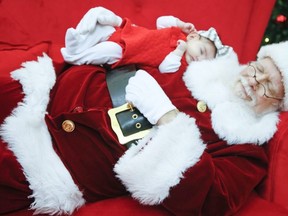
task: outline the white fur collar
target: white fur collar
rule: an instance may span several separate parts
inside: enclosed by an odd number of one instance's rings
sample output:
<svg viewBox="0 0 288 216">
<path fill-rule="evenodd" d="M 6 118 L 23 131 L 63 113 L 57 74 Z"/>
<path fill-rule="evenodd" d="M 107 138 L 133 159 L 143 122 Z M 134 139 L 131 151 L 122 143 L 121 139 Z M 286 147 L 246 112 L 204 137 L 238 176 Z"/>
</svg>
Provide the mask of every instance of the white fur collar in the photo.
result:
<svg viewBox="0 0 288 216">
<path fill-rule="evenodd" d="M 247 143 L 253 143 L 262 144 L 271 139 L 277 129 L 278 117 L 278 112 L 274 112 L 261 117 L 256 117 L 249 108 L 236 97 L 232 89 L 236 76 L 241 70 L 243 66 L 239 65 L 236 55 L 228 59 L 215 59 L 211 61 L 207 61 L 195 62 L 189 66 L 183 77 L 184 81 L 194 98 L 205 101 L 211 111 L 211 119 L 213 128 L 220 138 L 227 140 L 228 144 Z"/>
<path fill-rule="evenodd" d="M 1 128 L 0 134 L 9 147 L 14 153 L 22 167 L 25 175 L 30 185 L 29 186 L 33 192 L 30 197 L 35 199 L 30 208 L 37 211 L 34 213 L 55 214 L 71 214 L 77 208 L 84 204 L 83 196 L 62 162 L 53 149 L 51 138 L 47 127 L 44 120 L 47 105 L 49 101 L 49 93 L 55 82 L 55 74 L 51 60 L 45 53 L 44 56 L 38 58 L 38 61 L 34 61 L 23 63 L 22 68 L 12 72 L 12 78 L 19 81 L 22 85 L 25 96 L 22 102 L 14 109 L 12 115 L 6 118 Z"/>
</svg>

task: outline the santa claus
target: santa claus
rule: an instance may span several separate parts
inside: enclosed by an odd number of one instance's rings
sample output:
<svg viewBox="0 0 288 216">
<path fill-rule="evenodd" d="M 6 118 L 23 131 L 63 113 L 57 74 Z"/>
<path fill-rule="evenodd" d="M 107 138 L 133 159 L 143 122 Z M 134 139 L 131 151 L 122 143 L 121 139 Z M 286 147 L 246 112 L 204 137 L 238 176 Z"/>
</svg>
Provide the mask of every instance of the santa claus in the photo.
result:
<svg viewBox="0 0 288 216">
<path fill-rule="evenodd" d="M 29 207 L 39 213 L 71 213 L 85 203 L 130 194 L 141 203 L 151 205 L 161 205 L 176 215 L 230 215 L 238 210 L 255 187 L 263 178 L 266 173 L 267 158 L 261 145 L 270 139 L 277 129 L 278 112 L 288 108 L 287 83 L 288 66 L 284 54 L 288 47 L 288 42 L 263 46 L 258 55 L 258 60 L 246 66 L 239 65 L 237 57 L 198 62 L 189 66 L 187 70 L 182 67 L 177 73 L 171 74 L 156 73 L 158 69 L 153 67 L 143 67 L 130 79 L 127 87 L 126 100 L 138 108 L 154 126 L 147 135 L 128 148 L 120 143 L 112 128 L 108 113 L 112 105 L 106 82 L 106 70 L 102 67 L 90 65 L 71 66 L 56 77 L 51 59 L 45 54 L 36 61 L 23 63 L 21 68 L 11 73 L 12 78 L 20 82 L 23 88 L 14 88 L 9 94 L 1 92 L 1 104 L 9 100 L 19 102 L 16 107 L 11 107 L 11 114 L 7 116 L 1 126 L 0 193 L 0 214 Z M 23 100 L 19 101 L 17 95 L 25 94 Z M 9 78 L 1 82 L 13 82 Z"/>
</svg>

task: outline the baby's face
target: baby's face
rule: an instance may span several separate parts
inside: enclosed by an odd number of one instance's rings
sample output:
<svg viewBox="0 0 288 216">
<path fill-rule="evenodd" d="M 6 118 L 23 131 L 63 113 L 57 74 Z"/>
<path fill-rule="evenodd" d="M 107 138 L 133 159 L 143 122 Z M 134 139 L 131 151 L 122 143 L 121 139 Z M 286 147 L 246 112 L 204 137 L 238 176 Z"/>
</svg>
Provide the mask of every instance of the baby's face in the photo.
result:
<svg viewBox="0 0 288 216">
<path fill-rule="evenodd" d="M 206 38 L 199 35 L 200 34 L 195 33 L 187 36 L 187 49 L 185 54 L 186 60 L 188 64 L 192 62 L 193 61 L 199 61 L 207 59 L 214 59 L 216 55 L 216 47 L 215 47 L 213 42 Z"/>
</svg>

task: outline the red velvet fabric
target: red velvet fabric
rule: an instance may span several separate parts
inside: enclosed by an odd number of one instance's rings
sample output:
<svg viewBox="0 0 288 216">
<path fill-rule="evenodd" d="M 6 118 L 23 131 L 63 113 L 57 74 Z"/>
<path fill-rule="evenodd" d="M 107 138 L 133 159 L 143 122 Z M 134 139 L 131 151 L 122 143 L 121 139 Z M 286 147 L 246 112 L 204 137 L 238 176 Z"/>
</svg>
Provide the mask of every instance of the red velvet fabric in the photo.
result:
<svg viewBox="0 0 288 216">
<path fill-rule="evenodd" d="M 288 113 L 286 112 L 281 114 L 280 121 L 278 127 L 278 131 L 273 138 L 266 147 L 266 150 L 268 154 L 269 160 L 269 171 L 267 177 L 259 189 L 259 191 L 265 199 L 275 203 L 279 204 L 287 209 L 288 209 L 288 187 L 284 186 L 287 184 L 288 174 L 287 164 L 288 162 L 288 126 L 287 128 L 288 122 Z"/>
<path fill-rule="evenodd" d="M 86 158 L 87 157 L 99 158 L 98 164 L 102 163 L 101 167 L 108 165 L 114 164 L 117 158 L 117 157 L 122 154 L 124 149 L 118 149 L 116 142 L 116 137 L 110 134 L 105 135 L 105 133 L 111 131 L 105 127 L 109 128 L 109 120 L 104 121 L 99 121 L 99 119 L 105 119 L 106 114 L 107 110 L 111 105 L 111 103 L 107 96 L 105 98 L 103 93 L 108 94 L 107 92 L 106 85 L 104 81 L 105 77 L 104 75 L 105 71 L 103 69 L 92 66 L 80 66 L 82 67 L 75 66 L 77 67 L 72 67 L 59 76 L 58 81 L 59 85 L 54 88 L 51 95 L 51 102 L 48 109 L 49 113 L 47 120 L 48 126 L 53 137 L 58 144 L 56 149 L 61 156 L 65 158 L 66 164 L 72 170 L 72 173 L 82 173 L 84 175 L 77 175 L 77 177 L 82 176 L 84 179 L 76 179 L 76 182 L 80 182 L 84 183 L 83 187 L 85 187 L 86 193 L 85 198 L 89 201 L 96 201 L 104 198 L 108 198 L 108 196 L 111 196 L 111 191 L 114 190 L 114 196 L 120 195 L 126 193 L 122 186 L 116 182 L 112 183 L 107 180 L 107 175 L 113 176 L 113 173 L 95 173 L 95 172 L 99 171 L 112 170 L 112 167 L 108 167 L 105 169 L 97 169 L 93 164 L 89 165 L 90 164 L 75 163 L 75 161 L 83 161 L 78 157 L 84 154 Z M 171 209 L 170 205 L 174 207 L 173 200 L 169 199 L 164 202 L 165 206 L 172 211 L 177 211 L 178 213 L 180 209 L 186 210 L 184 209 L 188 207 L 193 208 L 198 205 L 201 205 L 203 201 L 200 197 L 207 197 L 206 193 L 209 191 L 203 191 L 204 185 L 204 179 L 208 179 L 206 177 L 202 180 L 202 176 L 203 177 L 208 175 L 208 170 L 202 174 L 205 176 L 198 175 L 200 174 L 195 175 L 195 173 L 202 173 L 202 165 L 207 168 L 206 163 L 211 163 L 211 171 L 209 171 L 212 180 L 214 175 L 219 175 L 219 183 L 215 182 L 212 188 L 209 193 L 212 195 L 210 205 L 208 201 L 204 202 L 209 205 L 203 209 L 208 211 L 204 215 L 211 215 L 213 211 L 212 210 L 216 208 L 224 210 L 231 207 L 226 206 L 226 201 L 219 198 L 224 196 L 220 194 L 226 193 L 225 189 L 222 184 L 226 185 L 229 187 L 237 181 L 243 183 L 241 187 L 235 188 L 235 191 L 230 192 L 237 194 L 235 201 L 230 199 L 230 204 L 233 205 L 238 206 L 236 202 L 247 198 L 247 194 L 240 195 L 241 190 L 246 191 L 245 187 L 251 187 L 251 191 L 256 185 L 248 185 L 247 182 L 252 182 L 254 181 L 247 181 L 236 176 L 241 173 L 239 169 L 231 168 L 227 168 L 227 163 L 228 165 L 230 160 L 228 156 L 225 160 L 225 154 L 229 155 L 233 152 L 238 155 L 238 162 L 233 159 L 233 163 L 231 164 L 238 163 L 242 165 L 237 168 L 243 167 L 243 172 L 247 172 L 247 177 L 251 176 L 258 177 L 254 175 L 257 171 L 259 174 L 259 179 L 262 178 L 263 174 L 258 166 L 252 167 L 246 167 L 245 164 L 249 165 L 249 160 L 259 160 L 259 166 L 261 163 L 265 164 L 258 159 L 265 158 L 256 152 L 261 153 L 256 149 L 260 147 L 250 145 L 248 146 L 252 148 L 248 151 L 245 145 L 233 146 L 225 150 L 221 150 L 221 142 L 213 145 L 208 145 L 208 150 L 215 158 L 213 164 L 218 164 L 213 169 L 210 156 L 206 155 L 202 156 L 202 162 L 197 165 L 197 169 L 193 168 L 193 172 L 189 172 L 183 181 L 187 181 L 187 185 L 185 187 L 185 183 L 182 183 L 182 189 L 177 188 L 176 192 L 170 191 L 178 202 L 181 197 L 183 197 L 183 193 L 187 193 L 187 187 L 188 187 L 195 192 L 187 194 L 187 199 L 182 200 L 178 206 L 179 209 Z M 183 106 L 183 104 L 187 104 L 190 97 L 189 91 L 185 88 L 179 91 L 174 91 L 167 87 L 171 84 L 164 79 L 160 79 L 160 75 L 158 72 L 159 80 L 155 74 L 154 75 L 163 86 L 167 93 L 171 98 L 176 105 L 182 110 L 188 113 L 192 110 L 191 107 L 196 106 L 196 101 L 187 106 Z M 88 146 L 79 149 L 79 145 L 73 146 L 71 143 L 89 143 L 89 140 L 94 139 L 96 136 L 90 137 L 89 133 L 81 130 L 81 124 L 86 127 L 97 128 L 101 128 L 102 133 L 98 135 L 100 136 L 98 141 L 93 141 L 94 143 L 103 142 L 102 139 L 111 139 L 113 136 L 115 140 L 106 140 L 105 143 L 111 143 L 109 150 L 105 153 L 103 158 L 98 152 L 99 151 L 103 152 L 103 149 L 95 149 L 93 146 L 94 151 Z M 74 133 L 70 136 L 66 136 L 64 132 L 60 130 L 62 121 L 67 118 L 71 119 L 77 124 L 77 128 L 78 134 L 82 132 L 83 136 L 72 137 Z M 217 139 L 217 135 L 209 133 L 210 123 L 208 120 L 205 124 L 204 120 L 200 125 L 202 131 L 207 131 L 207 136 L 203 136 L 204 141 L 206 140 Z M 181 86 L 181 73 L 177 73 L 168 76 L 174 76 L 173 81 L 173 85 L 177 84 L 179 90 Z M 96 180 L 100 184 L 98 188 L 102 190 L 97 192 L 102 195 L 95 198 L 95 195 L 91 196 L 89 190 L 91 190 L 91 194 L 95 194 L 95 184 Z M 206 118 L 201 117 L 201 115 L 209 115 L 209 111 L 203 114 L 191 112 L 191 116 L 193 114 L 196 119 L 200 118 L 209 120 L 209 116 Z M 193 195 L 195 193 L 203 196 L 197 196 L 197 199 L 193 199 L 189 198 L 189 194 Z M 102 95 L 101 99 L 102 105 L 94 99 L 99 97 L 98 94 Z M 93 120 L 96 114 L 103 115 L 100 113 L 105 113 L 105 115 L 97 117 L 97 121 Z M 197 191 L 197 185 L 202 182 L 201 191 Z M 215 202 L 215 194 L 219 194 L 218 202 Z M 206 189 L 210 188 L 211 182 L 206 182 L 207 186 Z M 89 183 L 89 179 L 88 176 L 92 177 L 93 184 Z M 93 170 L 95 175 L 89 175 L 90 171 L 89 170 Z M 191 182 L 196 181 L 191 185 L 195 185 L 194 189 L 190 186 Z M 74 140 L 79 138 L 76 137 L 83 137 L 77 142 Z M 27 183 L 23 189 L 28 190 Z M 217 157 L 222 158 L 217 163 Z M 88 173 L 83 173 L 85 169 L 89 171 Z M 94 186 L 89 189 L 88 185 L 94 185 Z M 99 179 L 100 176 L 106 177 L 102 179 L 104 180 Z M 115 186 L 115 188 L 110 188 L 111 184 Z M 84 208 L 85 209 L 80 211 L 90 212 Z M 232 175 L 224 174 L 226 171 Z M 75 88 L 75 84 L 77 84 L 79 88 Z M 74 108 L 78 108 L 82 106 L 81 110 Z M 88 139 L 84 142 L 82 140 L 86 138 Z M 114 177 L 109 179 L 115 181 Z M 65 145 L 66 142 L 71 144 L 69 145 Z M 226 169 L 221 169 L 222 166 L 228 169 Z M 224 179 L 229 176 L 230 176 L 230 179 Z M 248 171 L 251 172 L 252 175 L 248 174 Z M 94 205 L 90 204 L 92 207 L 94 210 Z M 124 210 L 123 215 L 127 214 Z M 81 103 L 85 101 L 86 105 Z M 118 156 L 117 155 L 116 151 L 119 151 Z M 76 150 L 72 151 L 75 146 Z M 17 175 L 22 176 L 19 172 Z M 94 179 L 93 180 L 93 176 L 98 178 Z M 69 90 L 69 94 L 67 94 L 67 90 Z M 182 95 L 186 95 L 187 99 Z M 93 111 L 93 107 L 97 108 Z M 70 156 L 67 152 L 71 152 Z M 21 205 L 25 206 L 25 202 Z M 102 107 L 99 110 L 98 106 Z M 86 168 L 92 165 L 89 169 Z M 221 173 L 224 175 L 221 178 Z M 120 207 L 122 202 L 119 202 Z M 57 105 L 62 104 L 61 107 Z M 3 190 L 1 194 L 5 193 Z M 116 198 L 117 199 L 123 200 L 120 198 Z M 65 154 L 62 154 L 63 150 Z M 81 153 L 80 151 L 86 151 Z M 105 193 L 107 193 L 106 197 L 105 197 Z M 190 203 L 186 202 L 190 200 Z M 212 206 L 211 203 L 215 203 Z M 135 211 L 138 211 L 137 207 Z M 108 160 L 107 163 L 104 161 Z M 86 114 L 88 116 L 85 118 Z M 112 151 L 113 147 L 115 149 Z M 257 182 L 260 180 L 258 180 L 254 182 Z M 182 101 L 185 100 L 185 103 Z M 94 106 L 97 104 L 97 107 Z M 103 112 L 100 110 L 103 109 Z M 81 115 L 78 113 L 81 112 Z M 179 92 L 181 92 L 180 96 Z M 92 103 L 96 103 L 95 105 Z M 113 154 L 110 152 L 114 152 Z M 194 177 L 198 176 L 198 178 Z M 199 210 L 201 209 L 199 206 Z M 81 73 L 78 72 L 81 71 Z M 91 154 L 91 156 L 88 155 Z M 195 201 L 198 200 L 198 202 Z"/>
<path fill-rule="evenodd" d="M 1 125 L 5 117 L 9 115 L 12 108 L 16 106 L 17 102 L 21 101 L 23 95 L 15 94 L 13 93 L 16 88 L 21 89 L 21 86 L 16 81 L 12 81 L 12 79 L 8 74 L 12 71 L 18 69 L 21 65 L 21 63 L 27 61 L 36 60 L 38 55 L 42 55 L 43 52 L 48 52 L 49 44 L 45 43 L 41 43 L 34 46 L 14 46 L 10 44 L 4 43 L 0 43 L 1 50 L 0 51 L 1 66 L 0 69 L 0 88 L 1 92 L 5 92 L 6 96 L 7 94 L 11 100 L 7 100 L 7 102 L 1 105 L 0 120 Z M 7 82 L 6 79 L 11 80 L 11 82 Z"/>
<path fill-rule="evenodd" d="M 113 65 L 113 68 L 125 65 L 132 64 L 136 64 L 140 69 L 144 66 L 149 66 L 158 68 L 163 60 L 171 51 L 175 50 L 178 40 L 186 40 L 186 35 L 178 28 L 173 27 L 171 28 L 164 28 L 160 30 L 149 30 L 146 28 L 138 27 L 134 27 L 132 22 L 128 19 L 124 19 L 121 26 L 111 36 L 108 40 L 118 43 L 122 47 L 123 53 L 121 60 Z M 143 50 L 147 50 L 147 52 L 139 52 L 139 49 Z M 185 60 L 186 67 L 187 64 Z"/>
<path fill-rule="evenodd" d="M 112 107 L 105 79 L 105 71 L 103 68 L 88 65 L 72 67 L 59 76 L 57 84 L 51 93 L 50 102 L 47 110 L 49 113 L 46 117 L 46 122 L 54 142 L 54 147 L 78 184 L 87 202 L 93 202 L 107 198 L 127 194 L 123 185 L 116 179 L 113 170 L 113 166 L 126 149 L 126 147 L 118 144 L 116 136 L 111 129 L 109 117 L 107 114 L 108 109 Z M 75 124 L 75 129 L 72 133 L 68 133 L 62 130 L 62 122 L 67 119 L 72 120 Z"/>
<path fill-rule="evenodd" d="M 153 28 L 157 17 L 161 15 L 174 15 L 184 20 L 193 22 L 198 29 L 207 28 L 213 25 L 218 31 L 225 44 L 232 45 L 239 55 L 242 63 L 255 58 L 266 25 L 275 0 L 267 0 L 264 5 L 261 0 L 227 1 L 212 1 L 207 0 L 203 2 L 183 0 L 179 1 L 173 0 L 168 3 L 163 0 L 155 2 L 151 0 L 135 1 L 126 0 L 122 1 L 102 0 L 85 2 L 80 0 L 60 0 L 56 2 L 48 1 L 30 0 L 29 4 L 15 0 L 2 0 L 0 4 L 0 40 L 6 43 L 0 43 L 0 55 L 1 59 L 0 74 L 0 88 L 7 90 L 9 95 L 9 89 L 20 88 L 19 84 L 15 82 L 12 86 L 1 86 L 2 75 L 8 73 L 20 66 L 21 62 L 34 59 L 43 52 L 48 52 L 53 58 L 56 71 L 60 73 L 64 67 L 63 60 L 58 49 L 63 43 L 66 29 L 71 26 L 75 26 L 82 16 L 89 8 L 100 5 L 105 6 L 121 16 L 126 16 L 132 19 L 134 23 Z M 259 189 L 259 193 L 265 198 L 260 198 L 257 194 L 253 194 L 236 216 L 263 215 L 288 215 L 287 211 L 283 207 L 288 209 L 286 180 L 288 176 L 287 165 L 287 132 L 288 114 L 283 112 L 279 126 L 279 131 L 267 146 L 269 161 L 269 171 L 268 176 Z M 128 197 L 113 198 L 86 205 L 74 214 L 78 216 L 87 215 L 170 215 L 167 211 L 159 207 L 144 207 Z M 11 166 L 11 162 L 14 161 L 12 166 L 19 166 L 10 150 L 5 148 L 2 142 L 0 153 L 8 155 L 8 160 L 1 163 L 0 172 L 1 176 L 8 172 L 7 167 Z M 3 109 L 1 108 L 0 117 L 1 123 L 6 115 L 8 110 L 21 100 L 22 95 L 16 94 L 10 104 L 5 104 Z M 32 211 L 18 211 L 9 215 L 32 215 Z M 22 173 L 14 173 L 24 180 Z M 52 41 L 53 47 L 49 42 L 38 43 L 38 41 Z M 23 193 L 27 193 L 28 188 L 22 188 Z M 0 190 L 2 185 L 8 182 L 0 182 Z M 9 184 L 15 186 L 12 180 Z M 18 197 L 22 194 L 13 194 Z M 23 207 L 29 205 L 24 203 Z"/>
<path fill-rule="evenodd" d="M 84 208 L 79 209 L 77 212 L 75 212 L 74 216 L 83 216 L 81 215 L 90 216 L 99 215 L 103 216 L 120 215 L 143 216 L 141 215 L 158 216 L 172 216 L 172 214 L 168 212 L 163 208 L 159 206 L 145 206 L 141 205 L 136 201 L 130 198 L 131 197 L 127 197 L 123 196 L 125 197 L 120 197 L 113 199 L 109 199 L 101 201 L 96 205 L 94 203 L 90 204 L 89 204 Z M 114 204 L 117 203 L 116 205 Z"/>
<path fill-rule="evenodd" d="M 49 47 L 49 43 L 44 42 L 31 46 L 29 45 L 15 46 L 5 43 L 1 43 L 0 58 L 2 62 L 0 69 L 0 90 L 10 100 L 5 100 L 5 102 L 1 103 L 0 122 L 2 125 L 4 118 L 11 114 L 11 111 L 23 98 L 21 85 L 10 77 L 10 72 L 21 67 L 21 63 L 24 62 L 34 60 L 44 52 L 48 53 Z M 18 209 L 28 208 L 31 202 L 31 200 L 26 199 L 27 194 L 31 194 L 28 184 L 22 171 L 20 165 L 15 158 L 14 154 L 7 148 L 6 144 L 0 138 L 0 158 L 2 159 L 0 165 L 0 174 L 2 182 L 0 182 L 0 200 L 4 200 L 4 203 L 1 202 L 0 208 L 0 212 L 8 212 L 12 210 Z M 17 200 L 17 201 L 12 203 L 8 200 Z M 12 190 L 9 188 L 15 188 Z"/>
<path fill-rule="evenodd" d="M 103 6 L 113 11 L 121 16 L 130 18 L 135 24 L 150 28 L 154 28 L 156 18 L 162 15 L 173 15 L 187 21 L 193 22 L 198 29 L 206 29 L 213 25 L 216 29 L 225 43 L 234 47 L 242 62 L 246 62 L 254 59 L 260 45 L 262 37 L 270 15 L 275 0 L 268 0 L 263 3 L 263 0 L 254 0 L 230 1 L 222 0 L 216 1 L 210 0 L 202 1 L 180 0 L 170 0 L 168 4 L 166 0 L 124 0 L 120 1 L 108 0 L 94 0 L 90 1 L 74 0 L 58 0 L 57 2 L 40 0 L 30 0 L 28 5 L 26 1 L 9 0 L 4 0 L 0 2 L 0 40 L 16 44 L 31 44 L 45 40 L 52 40 L 53 42 L 63 44 L 66 29 L 77 24 L 84 14 L 91 8 L 97 6 Z"/>
<path fill-rule="evenodd" d="M 240 210 L 234 215 L 237 216 L 286 216 L 288 212 L 287 209 L 282 206 L 268 201 L 260 197 L 255 193 L 252 193 L 248 200 L 246 202 Z"/>
<path fill-rule="evenodd" d="M 118 144 L 116 136 L 112 132 L 107 111 L 112 107 L 105 80 L 105 71 L 101 68 L 88 65 L 82 66 L 73 66 L 60 75 L 51 94 L 47 117 L 47 124 L 53 140 L 54 146 L 60 157 L 67 167 L 82 191 L 87 202 L 93 202 L 107 198 L 126 194 L 125 189 L 115 177 L 113 166 L 126 149 Z M 205 152 L 198 163 L 187 170 L 181 183 L 171 190 L 171 196 L 164 201 L 163 205 L 176 215 L 185 215 L 189 212 L 195 214 L 212 215 L 212 209 L 219 215 L 223 215 L 227 212 L 235 212 L 266 173 L 266 155 L 261 147 L 254 145 L 231 145 L 227 147 L 226 143 L 218 138 L 211 128 L 210 115 L 209 111 L 203 113 L 195 112 L 198 101 L 193 98 L 182 80 L 184 69 L 176 73 L 163 75 L 153 68 L 147 69 L 164 89 L 172 102 L 177 108 L 195 118 L 204 142 L 208 144 Z M 72 120 L 75 124 L 75 129 L 72 134 L 62 130 L 61 123 L 67 119 Z M 176 90 L 171 89 L 171 84 Z M 74 163 L 78 160 L 82 163 Z M 90 174 L 93 169 L 93 175 Z"/>
<path fill-rule="evenodd" d="M 4 119 L 4 118 L 8 116 L 12 108 L 22 99 L 23 95 L 14 93 L 15 88 L 21 91 L 21 87 L 18 82 L 12 80 L 10 73 L 14 70 L 20 68 L 22 63 L 28 61 L 37 60 L 37 56 L 42 56 L 44 52 L 49 55 L 53 60 L 53 64 L 56 71 L 61 72 L 65 64 L 60 52 L 59 46 L 53 44 L 53 45 L 49 42 L 41 42 L 36 44 L 26 45 L 14 45 L 4 42 L 0 42 L 0 57 L 1 61 L 0 74 L 0 90 L 11 98 L 1 105 L 0 120 L 1 125 Z M 11 80 L 11 82 L 7 83 L 6 79 Z"/>
<path fill-rule="evenodd" d="M 6 148 L 6 144 L 0 138 L 0 159 L 1 157 L 0 166 L 0 174 L 1 178 L 0 185 L 0 197 L 1 203 L 0 208 L 0 212 L 3 213 L 15 212 L 15 210 L 21 210 L 29 208 L 32 200 L 27 198 L 27 194 L 32 194 L 28 187 L 28 183 L 21 169 L 21 166 L 16 159 L 13 152 Z M 11 202 L 12 199 L 15 202 Z"/>
</svg>

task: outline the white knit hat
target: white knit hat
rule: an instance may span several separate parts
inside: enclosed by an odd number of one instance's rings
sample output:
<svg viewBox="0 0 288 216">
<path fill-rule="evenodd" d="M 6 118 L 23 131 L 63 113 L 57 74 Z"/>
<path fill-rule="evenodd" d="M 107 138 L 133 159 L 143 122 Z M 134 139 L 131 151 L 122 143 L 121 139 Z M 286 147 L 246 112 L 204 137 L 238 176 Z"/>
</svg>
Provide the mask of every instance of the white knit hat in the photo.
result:
<svg viewBox="0 0 288 216">
<path fill-rule="evenodd" d="M 204 37 L 207 38 L 213 42 L 214 42 L 215 46 L 217 50 L 216 55 L 216 57 L 219 57 L 228 56 L 232 51 L 233 50 L 232 47 L 225 45 L 223 45 L 216 31 L 213 27 L 212 27 L 206 31 L 202 30 L 198 31 L 199 34 Z"/>
<path fill-rule="evenodd" d="M 286 42 L 282 42 L 273 44 L 266 45 L 261 47 L 260 50 L 257 55 L 258 59 L 258 60 L 266 57 L 270 57 L 273 61 L 282 74 L 284 87 L 285 91 L 285 95 L 283 101 L 283 111 L 287 111 L 288 109 L 288 41 L 284 41 Z"/>
</svg>

